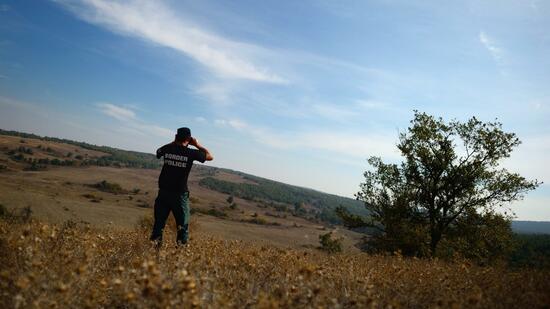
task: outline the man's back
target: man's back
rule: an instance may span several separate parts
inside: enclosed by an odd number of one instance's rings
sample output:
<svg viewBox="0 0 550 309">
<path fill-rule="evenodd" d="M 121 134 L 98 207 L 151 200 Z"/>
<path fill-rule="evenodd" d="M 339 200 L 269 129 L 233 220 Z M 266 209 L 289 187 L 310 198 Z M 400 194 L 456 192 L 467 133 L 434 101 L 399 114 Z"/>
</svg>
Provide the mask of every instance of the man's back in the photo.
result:
<svg viewBox="0 0 550 309">
<path fill-rule="evenodd" d="M 194 149 L 191 149 L 178 143 L 171 143 L 161 147 L 157 151 L 157 158 L 164 157 L 164 164 L 158 182 L 159 188 L 167 191 L 181 193 L 188 192 L 187 180 L 194 161 L 205 162 L 206 156 L 205 152 Z"/>
</svg>

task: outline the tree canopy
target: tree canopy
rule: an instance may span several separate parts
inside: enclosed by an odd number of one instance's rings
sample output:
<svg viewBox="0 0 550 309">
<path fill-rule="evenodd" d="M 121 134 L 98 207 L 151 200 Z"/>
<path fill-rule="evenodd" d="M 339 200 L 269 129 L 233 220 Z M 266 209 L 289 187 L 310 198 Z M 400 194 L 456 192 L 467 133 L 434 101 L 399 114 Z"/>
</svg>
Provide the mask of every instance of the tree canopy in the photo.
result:
<svg viewBox="0 0 550 309">
<path fill-rule="evenodd" d="M 415 255 L 436 255 L 438 247 L 442 239 L 467 239 L 472 236 L 466 234 L 479 232 L 482 226 L 501 226 L 501 220 L 496 220 L 495 215 L 509 223 L 510 216 L 497 212 L 511 202 L 523 198 L 525 193 L 536 188 L 540 183 L 536 180 L 529 180 L 500 166 L 501 161 L 510 156 L 511 152 L 520 144 L 519 138 L 513 133 L 504 132 L 500 122 L 483 122 L 474 117 L 465 122 L 454 120 L 449 122 L 415 110 L 414 118 L 406 132 L 400 134 L 397 146 L 403 158 L 401 164 L 385 163 L 378 157 L 371 157 L 368 161 L 373 168 L 364 173 L 365 181 L 360 184 L 360 190 L 356 195 L 357 199 L 363 202 L 372 215 L 368 217 L 354 216 L 341 207 L 337 211 L 348 227 L 371 227 L 380 231 L 373 240 L 383 242 L 386 249 L 398 250 Z"/>
</svg>

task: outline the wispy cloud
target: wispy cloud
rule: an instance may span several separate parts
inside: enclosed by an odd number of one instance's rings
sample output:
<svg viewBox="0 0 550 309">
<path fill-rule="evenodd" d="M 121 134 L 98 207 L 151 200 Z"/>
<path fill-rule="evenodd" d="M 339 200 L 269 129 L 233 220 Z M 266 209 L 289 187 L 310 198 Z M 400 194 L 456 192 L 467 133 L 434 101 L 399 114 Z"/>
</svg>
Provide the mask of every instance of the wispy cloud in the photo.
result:
<svg viewBox="0 0 550 309">
<path fill-rule="evenodd" d="M 137 116 L 134 110 L 127 107 L 133 105 L 125 105 L 125 106 L 102 102 L 97 104 L 96 105 L 102 113 L 119 121 L 122 129 L 142 135 L 152 135 L 169 138 L 173 135 L 172 130 L 142 121 Z"/>
<path fill-rule="evenodd" d="M 484 31 L 480 31 L 479 34 L 479 40 L 484 47 L 488 50 L 492 57 L 498 65 L 502 65 L 503 59 L 503 50 L 496 44 L 494 40 L 487 35 Z"/>
<path fill-rule="evenodd" d="M 99 25 L 114 32 L 129 36 L 136 37 L 178 51 L 195 60 L 219 76 L 226 78 L 232 78 L 271 83 L 288 83 L 286 79 L 255 63 L 253 53 L 261 48 L 250 44 L 228 40 L 198 27 L 180 16 L 176 16 L 162 1 L 147 1 L 133 0 L 121 2 L 102 0 L 53 0 L 67 8 L 81 18 L 93 24 Z"/>
<path fill-rule="evenodd" d="M 399 159 L 399 153 L 395 145 L 397 141 L 397 133 L 390 136 L 386 134 L 377 134 L 371 133 L 361 134 L 354 132 L 337 132 L 321 130 L 311 130 L 296 132 L 275 132 L 269 128 L 256 126 L 251 125 L 243 121 L 234 119 L 231 120 L 219 119 L 215 121 L 215 125 L 228 127 L 236 130 L 243 134 L 248 135 L 260 144 L 279 149 L 298 149 L 321 150 L 329 153 L 342 155 L 346 157 L 364 159 L 370 156 L 379 156 L 394 161 Z"/>
<path fill-rule="evenodd" d="M 123 121 L 134 120 L 136 119 L 136 115 L 135 112 L 130 109 L 115 105 L 108 103 L 99 103 L 96 105 L 100 108 L 101 112 L 116 119 Z"/>
</svg>

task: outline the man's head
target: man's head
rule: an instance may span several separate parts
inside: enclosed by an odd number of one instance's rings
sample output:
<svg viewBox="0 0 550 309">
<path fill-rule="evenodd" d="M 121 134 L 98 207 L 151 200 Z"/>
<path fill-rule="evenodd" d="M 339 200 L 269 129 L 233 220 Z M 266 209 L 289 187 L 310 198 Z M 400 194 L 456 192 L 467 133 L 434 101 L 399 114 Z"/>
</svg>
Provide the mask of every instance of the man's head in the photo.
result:
<svg viewBox="0 0 550 309">
<path fill-rule="evenodd" d="M 182 127 L 177 130 L 177 133 L 175 137 L 176 142 L 184 143 L 188 143 L 191 139 L 191 133 L 190 129 L 186 127 Z"/>
</svg>

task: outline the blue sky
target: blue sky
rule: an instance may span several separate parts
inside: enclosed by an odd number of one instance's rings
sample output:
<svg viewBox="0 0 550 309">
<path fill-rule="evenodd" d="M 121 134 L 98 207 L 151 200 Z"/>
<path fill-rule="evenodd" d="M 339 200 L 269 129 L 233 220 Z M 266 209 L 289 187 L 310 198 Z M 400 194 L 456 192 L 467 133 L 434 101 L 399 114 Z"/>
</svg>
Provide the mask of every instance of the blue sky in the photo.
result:
<svg viewBox="0 0 550 309">
<path fill-rule="evenodd" d="M 148 152 L 171 140 L 176 127 L 189 126 L 196 137 L 215 154 L 215 166 L 230 168 L 289 183 L 351 197 L 358 189 L 368 156 L 377 155 L 388 161 L 400 160 L 395 145 L 398 133 L 406 129 L 415 109 L 448 119 L 465 120 L 472 116 L 488 121 L 498 118 L 507 130 L 517 133 L 523 143 L 503 165 L 532 179 L 550 182 L 550 31 L 550 1 L 398 1 L 116 1 L 96 0 L 0 1 L 0 127 Z M 546 184 L 512 207 L 519 219 L 550 220 L 550 188 Z"/>
</svg>

